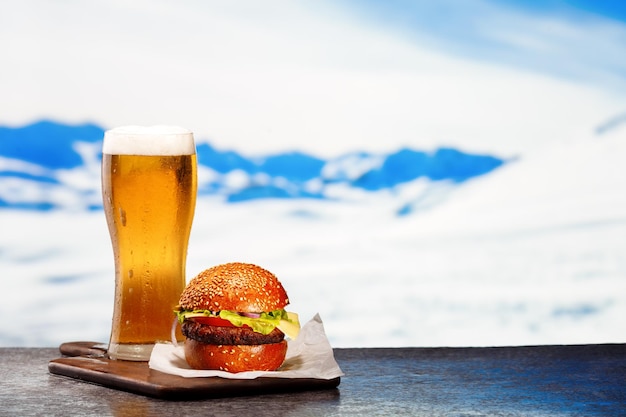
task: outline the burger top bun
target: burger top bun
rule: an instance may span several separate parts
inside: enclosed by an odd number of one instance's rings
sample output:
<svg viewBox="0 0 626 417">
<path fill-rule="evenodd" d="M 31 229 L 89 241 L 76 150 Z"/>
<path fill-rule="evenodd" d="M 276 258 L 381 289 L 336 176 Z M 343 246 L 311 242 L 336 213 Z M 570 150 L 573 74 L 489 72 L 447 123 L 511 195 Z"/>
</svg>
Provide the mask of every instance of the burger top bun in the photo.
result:
<svg viewBox="0 0 626 417">
<path fill-rule="evenodd" d="M 179 305 L 184 310 L 209 310 L 215 312 L 223 310 L 242 312 L 268 312 L 279 309 L 283 309 L 289 302 L 287 294 L 282 285 L 272 273 L 254 264 L 234 262 L 215 266 L 203 271 L 190 281 L 180 297 Z"/>
</svg>

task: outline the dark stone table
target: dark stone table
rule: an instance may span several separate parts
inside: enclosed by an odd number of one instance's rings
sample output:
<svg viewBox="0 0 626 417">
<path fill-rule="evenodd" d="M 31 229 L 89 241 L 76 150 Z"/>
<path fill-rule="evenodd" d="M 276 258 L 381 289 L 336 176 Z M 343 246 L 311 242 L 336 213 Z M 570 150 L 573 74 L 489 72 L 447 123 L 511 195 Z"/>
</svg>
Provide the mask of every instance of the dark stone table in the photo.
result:
<svg viewBox="0 0 626 417">
<path fill-rule="evenodd" d="M 28 416 L 32 415 L 85 416 L 149 416 L 153 415 L 182 416 L 336 416 L 344 415 L 385 416 L 405 415 L 410 416 L 626 416 L 626 344 L 476 348 L 413 348 L 335 349 L 336 358 L 345 375 L 337 389 L 185 401 L 163 400 L 117 390 L 48 373 L 48 361 L 59 357 L 58 348 L 0 348 L 0 415 Z"/>
</svg>

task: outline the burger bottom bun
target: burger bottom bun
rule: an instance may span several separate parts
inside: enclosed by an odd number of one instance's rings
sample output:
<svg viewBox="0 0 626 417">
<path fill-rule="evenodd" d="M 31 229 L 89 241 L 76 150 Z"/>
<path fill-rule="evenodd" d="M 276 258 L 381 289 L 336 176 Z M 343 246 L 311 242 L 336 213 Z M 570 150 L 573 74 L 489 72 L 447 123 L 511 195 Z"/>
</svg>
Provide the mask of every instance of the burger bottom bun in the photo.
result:
<svg viewBox="0 0 626 417">
<path fill-rule="evenodd" d="M 191 368 L 201 370 L 220 370 L 235 373 L 247 371 L 273 371 L 279 368 L 284 361 L 287 349 L 287 341 L 284 340 L 279 343 L 255 345 L 214 345 L 201 343 L 193 339 L 187 338 L 184 344 L 184 348 L 186 360 Z"/>
</svg>

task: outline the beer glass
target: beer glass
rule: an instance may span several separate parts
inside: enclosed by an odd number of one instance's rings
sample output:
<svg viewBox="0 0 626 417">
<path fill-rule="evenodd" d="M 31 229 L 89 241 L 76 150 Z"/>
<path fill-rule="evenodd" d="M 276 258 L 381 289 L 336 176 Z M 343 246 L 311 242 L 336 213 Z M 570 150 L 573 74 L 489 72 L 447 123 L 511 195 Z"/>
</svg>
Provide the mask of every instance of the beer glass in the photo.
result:
<svg viewBox="0 0 626 417">
<path fill-rule="evenodd" d="M 186 284 L 185 271 L 188 242 L 195 209 L 197 188 L 197 163 L 193 134 L 188 130 L 172 126 L 154 126 L 150 127 L 124 126 L 104 132 L 102 170 L 103 205 L 113 248 L 115 267 L 115 295 L 111 333 L 108 350 L 109 357 L 113 359 L 148 361 L 155 342 L 171 340 L 171 330 L 174 318 L 173 311 Z M 176 338 L 183 340 L 179 329 Z"/>
</svg>

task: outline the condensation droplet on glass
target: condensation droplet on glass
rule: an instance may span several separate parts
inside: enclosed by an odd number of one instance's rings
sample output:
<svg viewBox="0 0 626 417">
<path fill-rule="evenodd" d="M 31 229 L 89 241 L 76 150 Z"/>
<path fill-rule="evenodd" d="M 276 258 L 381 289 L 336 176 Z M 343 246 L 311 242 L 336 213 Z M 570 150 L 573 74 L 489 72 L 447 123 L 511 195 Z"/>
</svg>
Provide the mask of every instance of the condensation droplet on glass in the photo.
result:
<svg viewBox="0 0 626 417">
<path fill-rule="evenodd" d="M 121 207 L 119 210 L 120 218 L 120 223 L 121 221 L 122 226 L 126 226 L 126 212 Z"/>
</svg>

